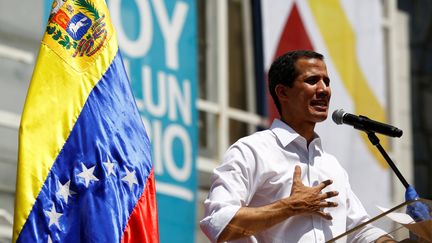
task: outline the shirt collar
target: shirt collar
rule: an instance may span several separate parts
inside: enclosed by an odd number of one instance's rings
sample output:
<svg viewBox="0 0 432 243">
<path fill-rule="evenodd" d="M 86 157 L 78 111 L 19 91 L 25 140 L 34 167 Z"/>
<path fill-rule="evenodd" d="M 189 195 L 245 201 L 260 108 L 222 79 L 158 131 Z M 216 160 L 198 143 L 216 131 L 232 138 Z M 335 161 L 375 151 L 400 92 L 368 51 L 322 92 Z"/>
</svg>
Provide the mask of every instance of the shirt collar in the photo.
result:
<svg viewBox="0 0 432 243">
<path fill-rule="evenodd" d="M 305 141 L 306 142 L 304 138 L 300 136 L 297 132 L 288 125 L 279 119 L 274 119 L 270 129 L 275 135 L 284 148 L 285 147 L 292 142 L 297 139 L 301 139 Z M 315 144 L 320 151 L 322 151 L 321 139 L 320 138 L 318 134 L 314 132 L 314 138 L 311 144 Z"/>
</svg>

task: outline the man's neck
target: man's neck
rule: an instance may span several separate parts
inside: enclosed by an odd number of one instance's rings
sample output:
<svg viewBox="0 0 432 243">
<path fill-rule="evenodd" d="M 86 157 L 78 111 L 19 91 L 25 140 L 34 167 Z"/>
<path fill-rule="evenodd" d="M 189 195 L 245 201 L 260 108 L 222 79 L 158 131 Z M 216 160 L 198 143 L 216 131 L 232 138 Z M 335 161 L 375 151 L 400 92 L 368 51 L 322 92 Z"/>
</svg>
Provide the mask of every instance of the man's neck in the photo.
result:
<svg viewBox="0 0 432 243">
<path fill-rule="evenodd" d="M 307 142 L 308 146 L 310 143 L 314 138 L 315 133 L 314 132 L 315 123 L 306 123 L 304 122 L 298 123 L 291 121 L 288 119 L 281 118 L 282 121 L 288 125 L 301 136 L 305 138 Z"/>
</svg>

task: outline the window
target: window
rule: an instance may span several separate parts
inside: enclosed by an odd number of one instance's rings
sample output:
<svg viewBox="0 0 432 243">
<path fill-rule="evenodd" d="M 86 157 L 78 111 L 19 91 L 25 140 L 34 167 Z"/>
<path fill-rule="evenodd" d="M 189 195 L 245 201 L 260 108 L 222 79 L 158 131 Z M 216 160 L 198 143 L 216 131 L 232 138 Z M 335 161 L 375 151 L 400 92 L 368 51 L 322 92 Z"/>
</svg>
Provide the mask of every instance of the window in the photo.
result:
<svg viewBox="0 0 432 243">
<path fill-rule="evenodd" d="M 219 164 L 222 156 L 230 144 L 240 138 L 256 131 L 258 126 L 265 124 L 265 119 L 257 115 L 256 102 L 256 83 L 254 73 L 254 63 L 251 2 L 246 0 L 229 0 L 223 1 L 197 0 L 198 17 L 199 69 L 199 99 L 197 103 L 199 114 L 199 152 L 198 165 L 199 173 L 207 176 L 200 175 L 200 189 L 208 189 L 209 182 L 204 180 L 209 180 L 209 175 L 214 167 Z"/>
</svg>

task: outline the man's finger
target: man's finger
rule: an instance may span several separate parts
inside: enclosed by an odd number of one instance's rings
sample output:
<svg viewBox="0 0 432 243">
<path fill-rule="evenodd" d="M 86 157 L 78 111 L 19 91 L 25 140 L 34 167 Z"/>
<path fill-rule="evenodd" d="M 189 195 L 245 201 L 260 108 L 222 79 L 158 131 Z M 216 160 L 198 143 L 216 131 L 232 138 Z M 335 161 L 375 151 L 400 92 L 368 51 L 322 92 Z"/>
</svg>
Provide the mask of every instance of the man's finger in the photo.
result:
<svg viewBox="0 0 432 243">
<path fill-rule="evenodd" d="M 294 183 L 298 183 L 300 182 L 301 184 L 301 167 L 298 165 L 296 165 L 294 170 L 293 177 L 293 181 Z"/>
<path fill-rule="evenodd" d="M 333 183 L 334 182 L 330 179 L 329 179 L 327 180 L 326 180 L 320 183 L 317 187 L 321 189 L 320 190 L 324 189 L 324 188 Z"/>
<path fill-rule="evenodd" d="M 322 199 L 326 199 L 334 197 L 338 195 L 339 194 L 338 191 L 328 191 L 330 192 L 326 192 L 322 194 L 321 193 Z"/>
<path fill-rule="evenodd" d="M 328 220 L 332 220 L 333 219 L 331 215 L 329 213 L 321 212 L 323 211 L 318 211 L 317 214 L 324 218 Z"/>
<path fill-rule="evenodd" d="M 338 205 L 338 203 L 336 202 L 328 201 L 324 201 L 320 203 L 320 206 L 321 208 L 326 207 L 337 207 Z"/>
</svg>

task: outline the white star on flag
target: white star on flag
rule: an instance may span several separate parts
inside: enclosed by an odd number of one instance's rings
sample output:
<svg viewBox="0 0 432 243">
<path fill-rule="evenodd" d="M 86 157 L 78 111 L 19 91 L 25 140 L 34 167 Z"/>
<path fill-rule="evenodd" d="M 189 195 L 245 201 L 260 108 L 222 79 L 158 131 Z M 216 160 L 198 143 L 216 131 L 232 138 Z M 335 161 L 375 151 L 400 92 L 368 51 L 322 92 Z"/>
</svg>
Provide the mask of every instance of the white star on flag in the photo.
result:
<svg viewBox="0 0 432 243">
<path fill-rule="evenodd" d="M 107 160 L 108 161 L 103 163 L 107 169 L 108 173 L 108 175 L 109 177 L 112 173 L 115 176 L 114 166 L 116 165 L 115 163 L 111 162 L 109 157 L 108 156 Z"/>
<path fill-rule="evenodd" d="M 87 189 L 90 182 L 91 181 L 99 181 L 99 179 L 93 175 L 94 170 L 95 168 L 95 166 L 92 167 L 88 169 L 84 164 L 85 163 L 81 163 L 82 167 L 82 172 L 77 175 L 85 180 L 85 185 Z"/>
<path fill-rule="evenodd" d="M 49 218 L 49 226 L 53 225 L 54 224 L 56 225 L 58 229 L 60 229 L 59 220 L 59 218 L 63 215 L 60 213 L 56 212 L 56 210 L 54 205 L 53 203 L 51 211 L 45 211 L 46 213 Z"/>
<path fill-rule="evenodd" d="M 68 197 L 70 197 L 73 195 L 71 194 L 76 194 L 75 192 L 70 190 L 70 182 L 71 182 L 70 180 L 64 184 L 60 184 L 62 183 L 59 181 L 58 182 L 59 189 L 56 194 L 63 198 L 67 205 L 68 201 Z"/>
<path fill-rule="evenodd" d="M 126 166 L 125 168 L 126 172 L 126 176 L 121 179 L 123 181 L 127 183 L 128 183 L 130 189 L 132 190 L 132 188 L 134 184 L 138 184 L 137 177 L 136 179 L 135 171 L 130 172 Z"/>
</svg>

